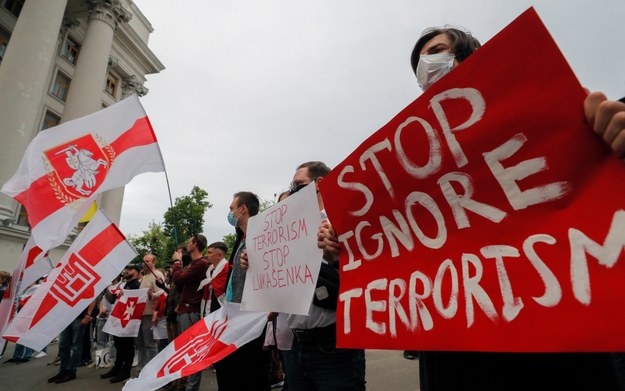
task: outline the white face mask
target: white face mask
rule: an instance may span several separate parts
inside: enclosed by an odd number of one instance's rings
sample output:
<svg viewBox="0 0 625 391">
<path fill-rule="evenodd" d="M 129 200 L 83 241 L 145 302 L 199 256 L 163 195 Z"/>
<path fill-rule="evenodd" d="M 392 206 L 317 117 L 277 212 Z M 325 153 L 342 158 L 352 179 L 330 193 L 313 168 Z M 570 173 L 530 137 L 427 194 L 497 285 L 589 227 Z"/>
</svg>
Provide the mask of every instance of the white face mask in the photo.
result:
<svg viewBox="0 0 625 391">
<path fill-rule="evenodd" d="M 437 53 L 435 54 L 425 55 L 420 55 L 418 65 L 416 71 L 417 80 L 419 85 L 422 89 L 424 91 L 446 74 L 453 68 L 455 56 L 450 53 Z"/>
</svg>

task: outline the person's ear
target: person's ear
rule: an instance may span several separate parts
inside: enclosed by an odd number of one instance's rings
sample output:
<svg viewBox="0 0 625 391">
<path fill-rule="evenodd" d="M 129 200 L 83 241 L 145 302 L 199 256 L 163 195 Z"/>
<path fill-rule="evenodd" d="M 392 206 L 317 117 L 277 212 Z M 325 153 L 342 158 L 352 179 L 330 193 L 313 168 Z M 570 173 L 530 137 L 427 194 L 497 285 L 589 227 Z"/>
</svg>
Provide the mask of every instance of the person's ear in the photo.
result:
<svg viewBox="0 0 625 391">
<path fill-rule="evenodd" d="M 315 188 L 317 193 L 319 193 L 319 183 L 325 178 L 321 177 L 317 177 L 315 180 Z"/>
</svg>

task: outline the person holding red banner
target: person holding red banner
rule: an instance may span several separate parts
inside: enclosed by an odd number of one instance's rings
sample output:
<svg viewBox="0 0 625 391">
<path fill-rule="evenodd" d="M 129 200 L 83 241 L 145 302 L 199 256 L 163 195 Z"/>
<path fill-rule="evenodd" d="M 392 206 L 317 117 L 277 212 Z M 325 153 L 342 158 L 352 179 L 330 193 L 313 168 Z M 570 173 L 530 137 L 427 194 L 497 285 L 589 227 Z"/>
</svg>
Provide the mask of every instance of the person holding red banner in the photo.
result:
<svg viewBox="0 0 625 391">
<path fill-rule="evenodd" d="M 505 390 L 512 389 L 551 390 L 555 389 L 578 390 L 620 390 L 625 388 L 615 369 L 612 353 L 539 353 L 422 351 L 419 355 L 420 389 L 426 391 L 453 390 Z M 480 47 L 479 41 L 466 31 L 447 27 L 426 29 L 416 43 L 411 56 L 412 68 L 422 89 L 426 90 L 451 71 Z M 601 92 L 588 93 L 584 103 L 584 110 L 587 121 L 593 129 L 621 159 L 625 154 L 625 103 L 609 100 Z M 324 256 L 337 258 L 340 252 L 339 240 L 330 223 L 324 222 L 318 229 L 318 245 L 324 252 Z"/>
<path fill-rule="evenodd" d="M 114 344 L 116 351 L 116 357 L 114 365 L 108 372 L 100 375 L 101 379 L 106 379 L 110 378 L 110 383 L 118 383 L 130 378 L 135 352 L 135 337 L 122 337 L 114 336 Z M 123 276 L 125 281 L 121 288 L 127 290 L 140 288 L 140 281 L 139 279 L 141 268 L 140 264 L 129 264 L 125 267 Z"/>
<path fill-rule="evenodd" d="M 154 254 L 146 254 L 143 258 L 143 276 L 141 280 L 140 288 L 148 288 L 148 299 L 142 317 L 139 333 L 135 340 L 136 349 L 138 356 L 138 364 L 136 370 L 137 375 L 142 370 L 145 365 L 155 357 L 158 351 L 157 343 L 153 336 L 153 331 L 152 316 L 154 312 L 154 307 L 159 297 L 164 294 L 164 290 L 157 286 L 157 281 L 164 281 L 164 277 L 162 273 L 155 268 L 156 258 Z"/>
<path fill-rule="evenodd" d="M 420 364 L 421 386 L 424 391 L 478 387 L 483 390 L 492 389 L 502 389 L 512 386 L 518 387 L 520 382 L 528 382 L 527 387 L 535 390 L 538 385 L 552 389 L 587 389 L 616 390 L 621 388 L 610 353 L 553 353 L 531 354 L 509 353 L 453 352 L 421 352 Z M 423 33 L 416 43 L 411 56 L 411 64 L 420 85 L 424 90 L 441 78 L 480 47 L 480 43 L 469 33 L 453 28 L 429 28 Z M 619 102 L 608 101 L 602 93 L 593 93 L 587 97 L 584 107 L 587 119 L 593 128 L 621 158 L 625 152 L 625 105 Z"/>
</svg>

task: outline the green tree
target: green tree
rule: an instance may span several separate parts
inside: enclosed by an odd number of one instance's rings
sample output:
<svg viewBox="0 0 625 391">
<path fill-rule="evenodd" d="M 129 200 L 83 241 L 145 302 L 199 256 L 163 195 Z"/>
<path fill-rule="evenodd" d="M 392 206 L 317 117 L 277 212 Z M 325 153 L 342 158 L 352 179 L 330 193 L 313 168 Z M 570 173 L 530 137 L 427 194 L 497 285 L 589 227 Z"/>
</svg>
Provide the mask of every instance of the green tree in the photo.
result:
<svg viewBox="0 0 625 391">
<path fill-rule="evenodd" d="M 225 257 L 227 259 L 229 259 L 231 254 L 233 250 L 234 244 L 236 239 L 236 235 L 234 233 L 230 233 L 230 234 L 225 235 L 222 240 L 227 246 L 228 250 L 228 251 Z"/>
<path fill-rule="evenodd" d="M 141 236 L 130 235 L 128 239 L 138 252 L 141 260 L 145 254 L 150 253 L 155 254 L 157 258 L 157 267 L 165 267 L 169 258 L 171 253 L 168 250 L 169 243 L 173 241 L 165 233 L 161 224 L 153 222 L 149 224 L 148 230 L 144 231 Z"/>
<path fill-rule="evenodd" d="M 167 248 L 172 252 L 178 244 L 174 242 L 182 243 L 194 234 L 203 232 L 204 220 L 204 216 L 207 209 L 213 206 L 207 199 L 209 193 L 197 186 L 194 186 L 189 195 L 176 198 L 173 207 L 168 208 L 164 215 L 163 230 L 168 237 L 174 238 L 170 248 Z"/>
<path fill-rule="evenodd" d="M 259 213 L 261 213 L 266 210 L 272 207 L 273 206 L 277 203 L 275 199 L 273 200 L 264 200 L 260 199 L 259 209 Z"/>
</svg>

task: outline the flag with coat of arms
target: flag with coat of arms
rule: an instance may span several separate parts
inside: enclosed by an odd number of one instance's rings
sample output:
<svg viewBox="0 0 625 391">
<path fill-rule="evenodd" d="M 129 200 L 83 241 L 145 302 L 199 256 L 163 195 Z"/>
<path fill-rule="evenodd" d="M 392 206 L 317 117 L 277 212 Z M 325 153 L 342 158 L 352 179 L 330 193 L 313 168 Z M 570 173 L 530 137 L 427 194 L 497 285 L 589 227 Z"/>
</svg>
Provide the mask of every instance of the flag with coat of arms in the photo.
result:
<svg viewBox="0 0 625 391">
<path fill-rule="evenodd" d="M 139 332 L 142 317 L 146 304 L 148 292 L 148 288 L 143 288 L 139 289 L 130 289 L 132 290 L 120 289 L 119 296 L 102 330 L 103 332 L 120 337 L 136 337 Z"/>
<path fill-rule="evenodd" d="M 98 210 L 90 222 L 80 233 L 63 257 L 56 268 L 49 274 L 46 280 L 15 317 L 3 335 L 5 339 L 22 344 L 39 352 L 53 339 L 95 299 L 132 259 L 138 255 L 136 251 L 103 211 Z"/>
<path fill-rule="evenodd" d="M 49 249 L 60 245 L 92 204 L 98 194 L 108 190 L 124 186 L 139 173 L 164 171 L 164 164 L 155 134 L 147 116 L 137 97 L 133 95 L 105 109 L 42 131 L 30 142 L 16 173 L 2 187 L 1 191 L 19 201 L 27 210 L 32 236 L 39 247 Z"/>
</svg>

